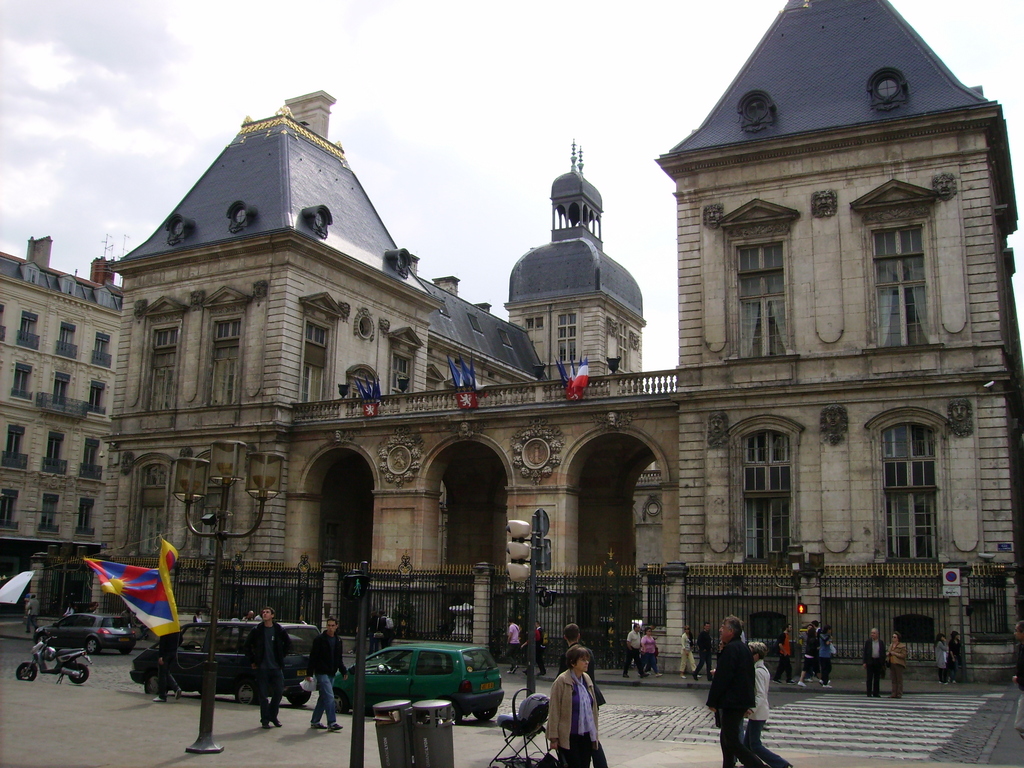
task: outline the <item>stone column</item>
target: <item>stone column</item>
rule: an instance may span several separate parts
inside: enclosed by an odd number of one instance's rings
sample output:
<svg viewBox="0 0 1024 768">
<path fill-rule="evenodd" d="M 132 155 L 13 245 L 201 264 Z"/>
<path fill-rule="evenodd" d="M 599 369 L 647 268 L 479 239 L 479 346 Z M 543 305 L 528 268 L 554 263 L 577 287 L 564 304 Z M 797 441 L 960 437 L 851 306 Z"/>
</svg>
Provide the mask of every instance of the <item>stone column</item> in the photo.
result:
<svg viewBox="0 0 1024 768">
<path fill-rule="evenodd" d="M 681 659 L 681 638 L 686 619 L 685 590 L 685 576 L 689 567 L 683 562 L 674 561 L 667 563 L 664 567 L 666 602 L 666 634 L 663 645 L 658 657 L 659 668 L 665 673 L 680 671 Z"/>
<path fill-rule="evenodd" d="M 327 617 L 334 615 L 336 619 L 339 612 L 338 607 L 341 599 L 340 590 L 340 572 L 342 565 L 338 560 L 328 560 L 322 564 L 323 576 L 323 598 L 321 627 L 326 626 Z"/>
<path fill-rule="evenodd" d="M 488 646 L 489 638 L 491 611 L 491 588 L 495 567 L 488 563 L 478 563 L 473 566 L 474 579 L 473 614 L 473 644 Z"/>
<path fill-rule="evenodd" d="M 38 600 L 39 590 L 42 579 L 42 572 L 45 567 L 48 555 L 44 552 L 38 552 L 31 555 L 30 562 L 33 575 L 25 592 L 33 594 Z M 40 601 L 40 615 L 43 610 L 43 606 Z"/>
</svg>

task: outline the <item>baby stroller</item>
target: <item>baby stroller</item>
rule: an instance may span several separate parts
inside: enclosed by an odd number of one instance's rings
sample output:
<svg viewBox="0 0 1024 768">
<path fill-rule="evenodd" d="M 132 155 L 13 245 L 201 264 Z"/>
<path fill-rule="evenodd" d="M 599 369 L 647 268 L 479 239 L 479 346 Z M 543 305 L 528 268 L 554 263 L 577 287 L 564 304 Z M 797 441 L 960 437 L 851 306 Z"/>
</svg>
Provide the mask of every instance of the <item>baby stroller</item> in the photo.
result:
<svg viewBox="0 0 1024 768">
<path fill-rule="evenodd" d="M 502 729 L 505 739 L 503 747 L 490 763 L 490 768 L 533 768 L 547 752 L 543 736 L 549 710 L 549 699 L 547 695 L 537 693 L 527 696 L 517 710 L 516 703 L 517 697 L 528 690 L 524 688 L 514 694 L 512 700 L 512 715 L 499 715 L 497 723 Z M 539 746 L 533 742 L 540 735 L 543 743 Z M 535 756 L 530 755 L 531 747 Z"/>
</svg>

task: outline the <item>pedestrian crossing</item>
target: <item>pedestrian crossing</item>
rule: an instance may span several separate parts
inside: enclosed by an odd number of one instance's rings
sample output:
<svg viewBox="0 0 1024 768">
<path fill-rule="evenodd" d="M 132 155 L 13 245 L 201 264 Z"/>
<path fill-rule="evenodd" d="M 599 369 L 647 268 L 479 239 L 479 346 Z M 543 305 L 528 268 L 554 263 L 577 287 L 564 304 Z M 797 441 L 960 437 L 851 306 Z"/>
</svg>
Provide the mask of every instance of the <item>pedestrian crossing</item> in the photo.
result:
<svg viewBox="0 0 1024 768">
<path fill-rule="evenodd" d="M 934 694 L 913 695 L 899 700 L 826 693 L 773 707 L 763 741 L 768 748 L 784 756 L 787 750 L 806 752 L 842 752 L 844 756 L 883 757 L 910 760 L 925 760 L 947 745 L 957 732 L 968 724 L 985 702 L 981 697 Z M 703 707 L 653 707 L 608 704 L 601 711 L 602 736 L 646 740 L 666 740 L 684 743 L 718 743 L 719 735 L 712 712 Z"/>
</svg>

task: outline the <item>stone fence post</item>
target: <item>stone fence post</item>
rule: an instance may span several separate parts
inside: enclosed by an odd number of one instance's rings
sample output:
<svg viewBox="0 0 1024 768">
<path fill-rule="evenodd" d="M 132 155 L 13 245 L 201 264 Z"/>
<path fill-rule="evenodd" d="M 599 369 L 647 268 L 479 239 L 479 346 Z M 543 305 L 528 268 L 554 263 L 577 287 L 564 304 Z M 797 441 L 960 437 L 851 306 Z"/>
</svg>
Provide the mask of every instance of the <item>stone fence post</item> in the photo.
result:
<svg viewBox="0 0 1024 768">
<path fill-rule="evenodd" d="M 686 621 L 685 578 L 688 568 L 684 562 L 669 562 L 664 567 L 663 571 L 665 579 L 666 622 L 664 643 L 658 657 L 659 668 L 665 673 L 672 672 L 679 672 L 681 660 L 682 631 Z"/>
<path fill-rule="evenodd" d="M 489 642 L 489 634 L 490 630 L 492 581 L 495 569 L 491 563 L 478 563 L 473 566 L 474 582 L 473 605 L 473 644 L 487 646 Z"/>
<path fill-rule="evenodd" d="M 327 618 L 333 614 L 337 619 L 338 609 L 338 602 L 340 598 L 340 591 L 339 587 L 341 562 L 334 560 L 329 560 L 322 563 L 323 579 L 323 598 L 321 627 L 325 627 Z"/>
</svg>

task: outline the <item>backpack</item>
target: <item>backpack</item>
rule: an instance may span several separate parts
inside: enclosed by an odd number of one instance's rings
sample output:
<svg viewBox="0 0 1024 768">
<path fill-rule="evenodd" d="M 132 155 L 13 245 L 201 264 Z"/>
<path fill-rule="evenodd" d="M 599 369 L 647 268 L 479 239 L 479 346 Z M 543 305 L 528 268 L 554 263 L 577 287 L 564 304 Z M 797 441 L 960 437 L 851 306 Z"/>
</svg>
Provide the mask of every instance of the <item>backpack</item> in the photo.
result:
<svg viewBox="0 0 1024 768">
<path fill-rule="evenodd" d="M 387 616 L 385 618 L 385 628 L 389 630 L 394 629 L 394 623 L 391 617 Z"/>
</svg>

